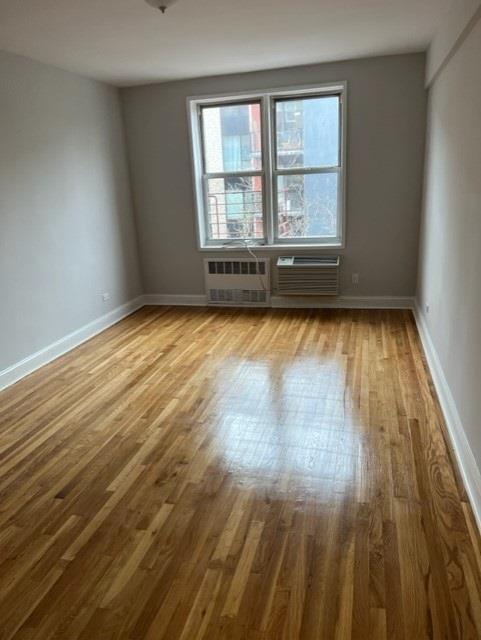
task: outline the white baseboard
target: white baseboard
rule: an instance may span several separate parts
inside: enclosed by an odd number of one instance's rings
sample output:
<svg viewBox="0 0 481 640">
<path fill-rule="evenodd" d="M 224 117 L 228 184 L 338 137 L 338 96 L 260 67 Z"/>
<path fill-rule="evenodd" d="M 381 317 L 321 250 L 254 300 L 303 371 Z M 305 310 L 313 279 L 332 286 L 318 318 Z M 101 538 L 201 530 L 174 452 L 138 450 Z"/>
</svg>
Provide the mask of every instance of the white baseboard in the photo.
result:
<svg viewBox="0 0 481 640">
<path fill-rule="evenodd" d="M 414 301 L 411 297 L 364 296 L 341 296 L 334 298 L 291 296 L 271 296 L 271 306 L 274 308 L 330 308 L 334 309 L 338 308 L 345 309 L 412 309 Z"/>
<path fill-rule="evenodd" d="M 467 438 L 457 407 L 446 378 L 438 355 L 421 310 L 416 303 L 413 310 L 417 326 L 440 403 L 459 467 L 480 532 L 481 530 L 481 473 Z"/>
<path fill-rule="evenodd" d="M 364 296 L 365 297 L 343 296 L 332 298 L 289 296 L 280 296 L 272 295 L 271 300 L 271 308 L 318 308 L 395 309 L 413 309 L 414 299 L 410 297 Z M 203 295 L 147 294 L 143 297 L 145 305 L 190 306 L 207 306 L 207 297 Z"/>
<path fill-rule="evenodd" d="M 196 294 L 188 295 L 164 294 L 144 294 L 143 299 L 145 305 L 162 306 L 207 306 L 207 295 L 194 295 Z"/>
<path fill-rule="evenodd" d="M 78 346 L 137 310 L 144 305 L 143 296 L 138 297 L 122 305 L 51 344 L 5 369 L 0 372 L 0 391 L 13 384 L 43 366 Z"/>
</svg>

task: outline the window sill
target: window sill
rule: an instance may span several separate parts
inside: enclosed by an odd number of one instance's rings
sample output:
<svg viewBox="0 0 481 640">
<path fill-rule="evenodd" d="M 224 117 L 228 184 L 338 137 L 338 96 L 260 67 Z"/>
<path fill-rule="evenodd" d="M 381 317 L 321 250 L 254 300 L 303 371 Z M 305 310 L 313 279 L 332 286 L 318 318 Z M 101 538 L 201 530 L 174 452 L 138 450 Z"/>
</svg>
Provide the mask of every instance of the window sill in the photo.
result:
<svg viewBox="0 0 481 640">
<path fill-rule="evenodd" d="M 204 246 L 197 248 L 201 252 L 228 252 L 259 251 L 275 251 L 277 252 L 289 250 L 293 250 L 297 251 L 302 250 L 321 250 L 342 249 L 346 248 L 343 242 L 334 242 L 333 243 L 313 244 L 284 244 L 268 245 L 254 244 L 246 246 L 242 245 L 233 245 L 221 246 L 217 245 L 209 246 Z"/>
</svg>

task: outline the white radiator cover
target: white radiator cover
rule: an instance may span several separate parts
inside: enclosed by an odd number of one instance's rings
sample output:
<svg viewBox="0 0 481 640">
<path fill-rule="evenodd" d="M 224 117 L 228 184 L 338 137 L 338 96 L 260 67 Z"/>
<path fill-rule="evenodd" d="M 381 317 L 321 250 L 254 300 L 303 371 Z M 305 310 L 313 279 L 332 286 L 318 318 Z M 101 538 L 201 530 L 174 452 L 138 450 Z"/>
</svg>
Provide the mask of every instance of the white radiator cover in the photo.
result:
<svg viewBox="0 0 481 640">
<path fill-rule="evenodd" d="M 339 282 L 340 260 L 339 256 L 282 256 L 277 260 L 278 278 L 278 293 L 282 295 L 314 295 L 337 296 L 339 292 Z"/>
<path fill-rule="evenodd" d="M 270 306 L 271 291 L 270 286 L 270 259 L 240 258 L 225 259 L 205 258 L 204 263 L 204 270 L 206 294 L 209 305 L 224 306 Z"/>
</svg>

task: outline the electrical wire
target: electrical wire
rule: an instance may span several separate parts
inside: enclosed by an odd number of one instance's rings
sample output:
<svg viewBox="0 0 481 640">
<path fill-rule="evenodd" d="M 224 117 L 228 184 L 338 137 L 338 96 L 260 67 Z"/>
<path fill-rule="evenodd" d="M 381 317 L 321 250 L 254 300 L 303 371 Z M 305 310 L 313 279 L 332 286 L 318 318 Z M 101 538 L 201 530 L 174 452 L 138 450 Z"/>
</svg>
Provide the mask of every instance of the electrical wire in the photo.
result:
<svg viewBox="0 0 481 640">
<path fill-rule="evenodd" d="M 255 259 L 256 263 L 256 271 L 260 281 L 262 288 L 265 293 L 269 293 L 266 283 L 264 280 L 263 276 L 260 272 L 260 264 L 258 256 L 254 252 L 251 247 L 258 245 L 253 244 L 249 244 L 248 240 L 242 239 L 234 239 L 227 242 L 222 245 L 223 247 L 234 246 L 238 244 L 246 249 L 251 256 Z M 267 269 L 264 275 L 267 279 Z"/>
</svg>

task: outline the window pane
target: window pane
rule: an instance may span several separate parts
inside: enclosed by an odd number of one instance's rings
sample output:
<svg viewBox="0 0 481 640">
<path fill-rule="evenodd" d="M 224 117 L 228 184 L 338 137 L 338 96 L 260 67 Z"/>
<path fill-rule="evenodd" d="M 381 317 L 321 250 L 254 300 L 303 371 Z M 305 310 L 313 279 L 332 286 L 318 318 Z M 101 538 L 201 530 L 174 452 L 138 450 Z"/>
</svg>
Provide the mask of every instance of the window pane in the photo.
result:
<svg viewBox="0 0 481 640">
<path fill-rule="evenodd" d="M 279 176 L 277 185 L 278 189 L 278 234 L 280 238 L 337 237 L 338 197 L 338 183 L 339 177 L 337 173 Z"/>
<path fill-rule="evenodd" d="M 276 101 L 277 164 L 279 169 L 337 166 L 340 160 L 339 145 L 340 130 L 339 115 L 339 96 L 327 96 L 298 99 L 280 100 Z"/>
<path fill-rule="evenodd" d="M 206 168 L 207 173 L 214 173 L 258 170 L 262 169 L 261 136 L 261 111 L 259 102 L 250 104 L 232 105 L 202 108 L 203 139 Z"/>
<path fill-rule="evenodd" d="M 264 238 L 263 221 L 263 204 L 262 177 L 227 177 L 207 180 L 208 191 L 207 195 L 208 209 L 208 237 L 212 240 L 259 239 Z"/>
</svg>

